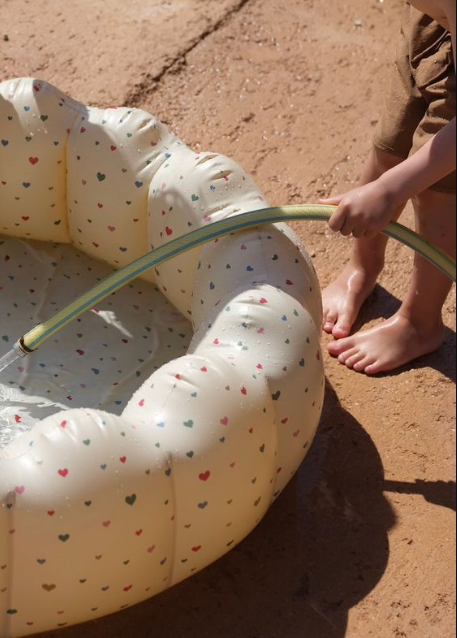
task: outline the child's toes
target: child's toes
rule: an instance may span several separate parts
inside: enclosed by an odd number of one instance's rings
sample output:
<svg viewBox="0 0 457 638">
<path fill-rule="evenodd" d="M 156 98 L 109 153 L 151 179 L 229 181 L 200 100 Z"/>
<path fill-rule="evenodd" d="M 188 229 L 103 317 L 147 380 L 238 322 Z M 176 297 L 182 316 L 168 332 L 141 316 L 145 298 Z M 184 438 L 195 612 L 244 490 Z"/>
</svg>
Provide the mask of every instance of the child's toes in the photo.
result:
<svg viewBox="0 0 457 638">
<path fill-rule="evenodd" d="M 348 368 L 352 369 L 356 369 L 357 364 L 359 364 L 362 360 L 366 358 L 366 354 L 360 351 L 347 358 L 345 364 Z"/>
<path fill-rule="evenodd" d="M 354 371 L 362 373 L 367 371 L 367 367 L 371 364 L 373 364 L 373 359 L 367 355 L 364 355 L 361 359 L 356 362 L 353 367 Z"/>
<path fill-rule="evenodd" d="M 353 349 L 357 345 L 350 339 L 341 339 L 328 344 L 328 350 L 331 355 L 339 357 L 340 355 L 349 351 Z"/>
<path fill-rule="evenodd" d="M 324 326 L 323 324 L 324 331 L 328 333 L 328 334 L 332 334 L 334 328 L 338 318 L 334 313 L 328 312 L 324 319 Z"/>
<path fill-rule="evenodd" d="M 376 361 L 374 362 L 369 362 L 366 366 L 364 370 L 365 374 L 370 375 L 375 375 L 385 371 L 385 369 L 383 366 L 381 361 Z"/>
<path fill-rule="evenodd" d="M 332 331 L 333 336 L 337 339 L 343 339 L 349 336 L 351 332 L 352 327 L 352 323 L 348 315 L 342 314 L 338 319 Z"/>
<path fill-rule="evenodd" d="M 342 364 L 346 365 L 347 361 L 358 354 L 358 349 L 354 348 L 345 351 L 341 353 L 338 357 L 339 362 Z"/>
</svg>

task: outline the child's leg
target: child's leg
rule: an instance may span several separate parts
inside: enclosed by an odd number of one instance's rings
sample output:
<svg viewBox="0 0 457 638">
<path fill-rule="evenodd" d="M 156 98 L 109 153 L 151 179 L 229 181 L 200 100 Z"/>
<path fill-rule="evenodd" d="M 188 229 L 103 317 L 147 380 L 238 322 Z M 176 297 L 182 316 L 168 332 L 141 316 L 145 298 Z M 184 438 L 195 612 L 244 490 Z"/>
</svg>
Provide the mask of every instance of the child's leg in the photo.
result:
<svg viewBox="0 0 457 638">
<path fill-rule="evenodd" d="M 376 284 L 378 278 L 384 267 L 385 253 L 388 240 L 385 235 L 379 235 L 371 240 L 355 240 L 350 260 L 348 264 L 336 281 L 323 292 L 324 318 L 324 330 L 338 339 L 348 337 L 363 304 L 372 292 Z M 405 160 L 404 159 L 382 151 L 374 147 L 366 166 L 361 181 L 361 186 L 377 180 L 384 173 Z M 403 206 L 398 212 L 397 220 L 403 210 Z"/>
<path fill-rule="evenodd" d="M 442 309 L 451 288 L 450 280 L 422 257 L 416 256 L 412 280 L 405 300 L 401 308 L 393 317 L 376 328 L 330 344 L 329 349 L 330 353 L 338 357 L 341 363 L 359 372 L 374 374 L 393 370 L 423 355 L 429 354 L 441 346 L 444 336 L 444 327 L 442 319 Z M 456 249 L 456 196 L 429 190 L 414 199 L 418 232 L 427 239 L 455 257 Z"/>
</svg>

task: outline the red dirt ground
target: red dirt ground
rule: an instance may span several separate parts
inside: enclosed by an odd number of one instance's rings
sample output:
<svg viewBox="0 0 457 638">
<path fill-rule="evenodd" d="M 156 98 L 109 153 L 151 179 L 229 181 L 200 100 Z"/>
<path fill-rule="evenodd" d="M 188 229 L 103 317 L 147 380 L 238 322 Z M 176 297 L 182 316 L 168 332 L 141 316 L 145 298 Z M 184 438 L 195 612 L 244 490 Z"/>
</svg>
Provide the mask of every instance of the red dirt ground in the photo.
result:
<svg viewBox="0 0 457 638">
<path fill-rule="evenodd" d="M 311 454 L 298 476 L 255 533 L 234 552 L 198 576 L 162 596 L 113 617 L 51 635 L 61 638 L 121 638 L 343 638 L 391 637 L 448 638 L 455 636 L 455 291 L 446 305 L 447 341 L 441 351 L 396 374 L 373 379 L 355 375 L 327 358 L 328 396 L 321 430 Z M 72 0 L 0 0 L 0 80 L 28 75 L 52 82 L 76 98 L 94 105 L 128 104 L 143 107 L 161 118 L 190 145 L 231 155 L 253 174 L 274 204 L 313 202 L 322 194 L 347 190 L 358 179 L 380 111 L 389 66 L 399 28 L 402 0 L 222 0 Z M 363 322 L 376 323 L 394 312 L 406 288 L 413 257 L 409 249 L 392 245 L 381 284 L 363 311 Z M 349 241 L 333 237 L 323 225 L 296 226 L 314 259 L 323 286 L 341 269 L 349 249 Z M 411 210 L 403 221 L 412 224 Z"/>
</svg>

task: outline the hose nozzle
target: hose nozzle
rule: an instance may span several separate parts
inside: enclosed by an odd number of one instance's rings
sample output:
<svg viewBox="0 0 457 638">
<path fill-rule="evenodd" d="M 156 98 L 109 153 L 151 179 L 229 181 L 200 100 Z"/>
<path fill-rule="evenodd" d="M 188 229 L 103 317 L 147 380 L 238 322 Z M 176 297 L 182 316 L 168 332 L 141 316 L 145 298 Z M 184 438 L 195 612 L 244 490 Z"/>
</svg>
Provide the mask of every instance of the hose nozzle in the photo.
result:
<svg viewBox="0 0 457 638">
<path fill-rule="evenodd" d="M 0 372 L 1 372 L 11 365 L 20 358 L 24 358 L 28 353 L 23 347 L 20 341 L 19 341 L 14 344 L 13 348 L 0 359 Z"/>
</svg>

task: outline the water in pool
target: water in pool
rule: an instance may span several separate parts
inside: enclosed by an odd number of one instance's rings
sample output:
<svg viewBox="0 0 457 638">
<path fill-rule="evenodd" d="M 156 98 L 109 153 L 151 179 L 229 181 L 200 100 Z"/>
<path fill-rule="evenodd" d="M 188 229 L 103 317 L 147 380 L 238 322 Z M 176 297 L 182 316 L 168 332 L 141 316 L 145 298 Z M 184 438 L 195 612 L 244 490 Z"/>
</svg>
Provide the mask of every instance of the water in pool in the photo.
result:
<svg viewBox="0 0 457 638">
<path fill-rule="evenodd" d="M 0 373 L 0 448 L 4 447 L 22 433 L 28 431 L 39 421 L 61 410 L 84 407 L 101 409 L 120 415 L 134 391 L 157 369 L 165 363 L 186 353 L 192 336 L 192 327 L 152 284 L 137 280 L 64 329 L 36 352 L 23 359 L 19 358 Z M 86 256 L 69 246 L 40 243 L 0 237 L 0 359 L 10 351 L 17 339 L 36 325 L 52 315 L 113 271 L 110 267 Z"/>
</svg>

